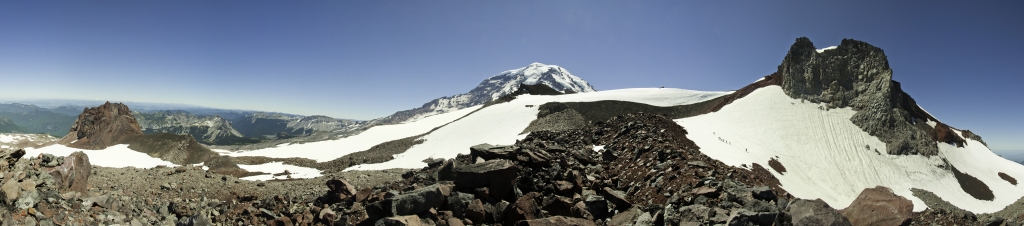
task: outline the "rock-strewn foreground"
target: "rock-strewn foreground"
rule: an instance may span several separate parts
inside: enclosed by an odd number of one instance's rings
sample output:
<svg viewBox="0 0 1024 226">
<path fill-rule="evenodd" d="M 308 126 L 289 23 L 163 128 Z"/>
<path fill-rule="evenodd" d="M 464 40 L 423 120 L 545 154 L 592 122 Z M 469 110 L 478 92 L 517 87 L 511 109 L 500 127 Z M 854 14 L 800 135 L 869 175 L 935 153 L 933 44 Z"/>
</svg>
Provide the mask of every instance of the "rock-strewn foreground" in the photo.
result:
<svg viewBox="0 0 1024 226">
<path fill-rule="evenodd" d="M 7 151 L 0 154 L 2 174 L 0 213 L 4 225 L 425 225 L 788 225 L 930 224 L 935 221 L 940 223 L 1014 225 L 1020 220 L 969 214 L 941 214 L 945 212 L 910 213 L 910 201 L 882 187 L 867 189 L 848 209 L 836 210 L 819 200 L 802 200 L 788 195 L 766 168 L 755 164 L 747 169 L 730 167 L 700 153 L 697 146 L 686 138 L 686 130 L 661 115 L 630 114 L 591 124 L 585 127 L 557 132 L 537 131 L 512 146 L 496 147 L 485 144 L 473 147 L 470 154 L 449 160 L 431 162 L 428 167 L 420 170 L 334 173 L 318 179 L 261 182 L 243 181 L 193 167 L 141 169 L 115 169 L 89 166 L 86 155 L 77 152 L 68 157 L 40 156 L 20 158 L 24 151 Z M 604 151 L 594 151 L 594 144 L 604 145 Z"/>
</svg>

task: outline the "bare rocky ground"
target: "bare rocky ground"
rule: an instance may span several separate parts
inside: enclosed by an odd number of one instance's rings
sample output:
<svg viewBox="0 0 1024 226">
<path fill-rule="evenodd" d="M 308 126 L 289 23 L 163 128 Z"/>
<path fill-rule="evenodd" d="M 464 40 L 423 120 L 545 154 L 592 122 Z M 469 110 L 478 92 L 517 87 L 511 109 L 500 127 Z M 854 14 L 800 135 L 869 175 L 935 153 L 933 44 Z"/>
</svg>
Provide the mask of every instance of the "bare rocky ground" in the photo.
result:
<svg viewBox="0 0 1024 226">
<path fill-rule="evenodd" d="M 277 181 L 246 181 L 190 166 L 147 169 L 91 167 L 83 153 L 67 157 L 41 156 L 20 159 L 22 152 L 8 150 L 0 153 L 0 198 L 0 216 L 3 225 L 934 225 L 1019 225 L 1020 219 L 998 214 L 969 214 L 941 205 L 921 213 L 911 213 L 911 202 L 882 187 L 867 189 L 847 209 L 837 210 L 820 201 L 794 198 L 781 188 L 769 170 L 778 170 L 757 165 L 741 168 L 731 167 L 701 154 L 695 144 L 686 137 L 686 130 L 664 116 L 640 113 L 615 117 L 579 128 L 560 131 L 536 131 L 512 146 L 479 145 L 455 159 L 429 162 L 427 168 L 415 170 L 332 172 L 321 178 Z M 594 145 L 604 145 L 604 151 L 593 151 Z M 399 141 L 393 147 L 408 145 Z"/>
</svg>

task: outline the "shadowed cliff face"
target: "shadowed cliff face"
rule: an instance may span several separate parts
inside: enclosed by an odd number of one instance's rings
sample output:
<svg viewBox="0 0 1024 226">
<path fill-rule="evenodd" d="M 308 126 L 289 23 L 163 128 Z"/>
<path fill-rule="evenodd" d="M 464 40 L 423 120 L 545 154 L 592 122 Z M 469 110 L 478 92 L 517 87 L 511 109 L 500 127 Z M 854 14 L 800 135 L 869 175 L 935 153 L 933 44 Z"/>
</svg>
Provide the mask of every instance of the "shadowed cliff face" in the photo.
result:
<svg viewBox="0 0 1024 226">
<path fill-rule="evenodd" d="M 141 135 L 143 134 L 138 123 L 127 106 L 120 103 L 107 103 L 94 108 L 87 108 L 81 113 L 69 132 L 70 133 L 57 143 L 76 148 L 95 150 L 102 149 L 119 143 L 133 135 Z"/>
<path fill-rule="evenodd" d="M 818 103 L 823 103 L 835 108 L 851 107 L 858 112 L 849 120 L 865 131 L 886 143 L 889 154 L 918 154 L 927 156 L 936 155 L 938 151 L 935 141 L 950 143 L 960 146 L 964 145 L 963 139 L 955 136 L 948 126 L 931 127 L 924 122 L 929 121 L 939 122 L 919 107 L 913 99 L 901 89 L 900 84 L 892 79 L 892 71 L 883 50 L 864 42 L 845 38 L 837 48 L 818 53 L 813 43 L 805 37 L 800 37 L 792 46 L 777 72 L 783 78 L 781 85 L 788 96 Z"/>
</svg>

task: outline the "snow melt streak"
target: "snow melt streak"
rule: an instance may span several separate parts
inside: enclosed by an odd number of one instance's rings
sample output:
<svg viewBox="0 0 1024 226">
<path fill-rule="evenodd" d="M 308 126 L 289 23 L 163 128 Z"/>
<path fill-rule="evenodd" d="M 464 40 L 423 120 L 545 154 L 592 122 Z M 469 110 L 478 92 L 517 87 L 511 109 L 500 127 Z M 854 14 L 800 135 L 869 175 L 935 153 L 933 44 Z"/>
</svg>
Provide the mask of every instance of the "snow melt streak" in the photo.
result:
<svg viewBox="0 0 1024 226">
<path fill-rule="evenodd" d="M 918 188 L 930 191 L 960 208 L 977 213 L 987 213 L 997 211 L 1014 202 L 1024 194 L 1020 189 L 998 178 L 996 171 L 1007 173 L 1016 178 L 1024 178 L 1024 167 L 994 155 L 978 142 L 969 139 L 967 148 L 956 148 L 946 144 L 939 144 L 940 156 L 894 156 L 886 154 L 885 144 L 875 137 L 871 136 L 848 120 L 856 112 L 848 108 L 827 110 L 819 104 L 805 103 L 789 97 L 776 85 L 757 90 L 714 113 L 675 120 L 690 133 L 686 136 L 699 145 L 704 154 L 733 166 L 756 163 L 766 167 L 770 158 L 777 158 L 787 169 L 783 176 L 772 170 L 785 189 L 797 197 L 808 199 L 820 198 L 836 208 L 845 208 L 866 188 L 881 186 L 889 187 L 897 194 L 912 200 L 915 211 L 922 211 L 926 207 L 922 201 L 912 195 L 911 188 Z M 941 155 L 957 168 L 983 181 L 992 189 L 996 196 L 994 201 L 978 200 L 963 192 L 952 173 L 936 167 L 942 164 Z"/>
</svg>

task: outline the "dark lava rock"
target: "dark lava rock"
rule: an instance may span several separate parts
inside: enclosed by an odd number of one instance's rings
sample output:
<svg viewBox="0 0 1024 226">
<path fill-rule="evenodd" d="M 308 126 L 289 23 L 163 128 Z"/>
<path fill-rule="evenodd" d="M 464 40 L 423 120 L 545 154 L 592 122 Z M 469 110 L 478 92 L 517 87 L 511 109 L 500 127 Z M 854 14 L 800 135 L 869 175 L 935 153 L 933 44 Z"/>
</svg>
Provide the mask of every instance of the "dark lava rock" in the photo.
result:
<svg viewBox="0 0 1024 226">
<path fill-rule="evenodd" d="M 456 165 L 456 160 L 452 159 L 444 161 L 444 162 L 437 171 L 436 176 L 437 181 L 455 181 L 456 175 L 455 169 Z"/>
<path fill-rule="evenodd" d="M 439 185 L 435 184 L 430 186 L 418 189 L 387 199 L 372 203 L 366 207 L 367 213 L 371 219 L 380 219 L 386 217 L 409 215 L 417 214 L 442 205 L 444 198 Z"/>
<path fill-rule="evenodd" d="M 478 188 L 488 188 L 488 192 L 491 197 L 497 200 L 503 199 L 509 195 L 513 187 L 517 177 L 518 169 L 513 163 L 507 160 L 500 159 L 496 160 L 490 160 L 482 163 L 465 165 L 460 166 L 455 169 L 456 175 L 456 189 L 462 191 L 473 192 Z"/>
</svg>

